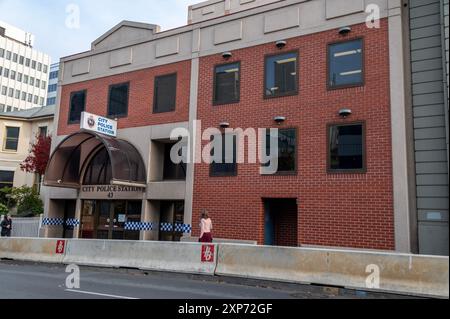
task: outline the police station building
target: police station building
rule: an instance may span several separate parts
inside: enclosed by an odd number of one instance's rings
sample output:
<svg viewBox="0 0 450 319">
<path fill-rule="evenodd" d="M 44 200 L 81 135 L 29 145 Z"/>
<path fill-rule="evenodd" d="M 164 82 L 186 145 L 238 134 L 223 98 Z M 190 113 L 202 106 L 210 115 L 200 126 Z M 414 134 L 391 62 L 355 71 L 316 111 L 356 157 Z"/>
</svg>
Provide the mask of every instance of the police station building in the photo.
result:
<svg viewBox="0 0 450 319">
<path fill-rule="evenodd" d="M 412 118 L 408 106 L 408 80 L 405 69 L 409 62 L 408 33 L 404 27 L 409 8 L 399 0 L 210 0 L 189 7 L 188 25 L 162 32 L 157 25 L 123 21 L 92 43 L 91 50 L 61 59 L 53 151 L 44 180 L 45 214 L 43 235 L 47 237 L 176 241 L 199 237 L 199 216 L 205 208 L 213 218 L 215 238 L 255 242 L 259 244 L 290 246 L 329 246 L 393 250 L 408 252 L 418 252 L 418 234 L 415 190 Z M 183 129 L 192 136 L 198 119 L 204 128 L 218 128 L 226 138 L 225 128 L 278 128 L 278 172 L 266 175 L 260 163 L 173 163 L 170 150 L 179 141 L 170 139 L 173 129 Z"/>
</svg>

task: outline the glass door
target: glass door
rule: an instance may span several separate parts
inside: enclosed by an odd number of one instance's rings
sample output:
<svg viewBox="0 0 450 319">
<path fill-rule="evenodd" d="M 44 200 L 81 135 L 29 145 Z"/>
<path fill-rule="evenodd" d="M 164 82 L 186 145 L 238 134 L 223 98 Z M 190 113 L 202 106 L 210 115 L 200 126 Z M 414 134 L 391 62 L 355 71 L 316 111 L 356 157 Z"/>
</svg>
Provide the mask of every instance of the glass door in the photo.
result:
<svg viewBox="0 0 450 319">
<path fill-rule="evenodd" d="M 111 214 L 111 207 L 112 202 L 106 201 L 98 201 L 97 204 L 98 221 L 97 226 L 97 231 L 96 238 L 99 239 L 111 239 L 111 233 L 110 235 L 112 225 Z"/>
<path fill-rule="evenodd" d="M 111 216 L 111 226 L 110 231 L 111 229 L 110 239 L 120 240 L 124 239 L 125 225 L 127 215 L 126 214 L 126 201 L 116 201 L 112 203 Z"/>
</svg>

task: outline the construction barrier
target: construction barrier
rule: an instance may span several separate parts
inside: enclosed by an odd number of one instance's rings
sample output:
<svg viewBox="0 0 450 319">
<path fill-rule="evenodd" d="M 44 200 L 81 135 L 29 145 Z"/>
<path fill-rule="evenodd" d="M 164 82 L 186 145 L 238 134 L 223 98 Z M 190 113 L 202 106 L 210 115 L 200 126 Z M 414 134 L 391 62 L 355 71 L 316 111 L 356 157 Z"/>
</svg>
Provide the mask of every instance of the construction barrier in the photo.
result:
<svg viewBox="0 0 450 319">
<path fill-rule="evenodd" d="M 318 284 L 364 290 L 438 297 L 449 297 L 449 257 L 415 255 L 384 252 L 329 249 L 296 248 L 222 244 L 219 248 L 218 263 L 216 271 L 217 275 L 312 284 Z"/>
<path fill-rule="evenodd" d="M 50 263 L 61 263 L 63 259 L 65 250 L 66 242 L 65 240 L 49 239 L 27 238 L 2 238 L 0 241 L 0 259 L 11 259 L 15 260 L 39 262 Z"/>
<path fill-rule="evenodd" d="M 66 264 L 73 264 L 107 267 L 116 267 L 135 268 L 149 270 L 199 274 L 214 275 L 216 265 L 216 261 L 213 254 L 217 250 L 217 246 L 214 245 L 206 247 L 210 250 L 205 251 L 202 245 L 190 243 L 158 242 L 148 241 L 123 241 L 101 240 L 69 240 L 65 256 L 63 262 Z"/>
<path fill-rule="evenodd" d="M 83 265 L 90 266 L 134 268 L 148 270 L 237 277 L 305 284 L 317 284 L 369 291 L 374 291 L 445 298 L 449 298 L 449 257 L 429 256 L 367 251 L 336 249 L 274 247 L 237 244 L 212 244 L 136 241 L 32 239 L 28 238 L 1 238 L 0 243 L 0 258 L 5 258 L 26 261 Z"/>
</svg>

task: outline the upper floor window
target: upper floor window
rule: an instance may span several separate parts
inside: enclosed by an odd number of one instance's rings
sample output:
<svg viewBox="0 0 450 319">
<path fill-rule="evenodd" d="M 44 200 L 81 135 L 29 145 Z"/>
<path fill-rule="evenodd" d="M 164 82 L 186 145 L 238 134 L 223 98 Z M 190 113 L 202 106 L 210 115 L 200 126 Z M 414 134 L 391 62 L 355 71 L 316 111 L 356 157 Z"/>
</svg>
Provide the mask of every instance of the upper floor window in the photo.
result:
<svg viewBox="0 0 450 319">
<path fill-rule="evenodd" d="M 42 64 L 40 61 L 37 66 L 37 70 L 40 71 L 42 71 Z"/>
<path fill-rule="evenodd" d="M 110 117 L 126 117 L 128 113 L 128 109 L 129 87 L 129 83 L 111 85 L 109 89 L 108 115 Z"/>
<path fill-rule="evenodd" d="M 5 50 L 2 48 L 0 48 L 0 58 L 3 58 L 5 53 Z"/>
<path fill-rule="evenodd" d="M 59 71 L 52 71 L 49 76 L 50 81 L 52 79 L 58 78 L 58 75 Z"/>
<path fill-rule="evenodd" d="M 19 59 L 19 63 L 20 65 L 24 65 L 25 57 L 24 56 L 20 56 Z"/>
<path fill-rule="evenodd" d="M 31 62 L 30 58 L 26 58 L 25 62 L 25 66 L 29 67 Z"/>
<path fill-rule="evenodd" d="M 39 133 L 38 133 L 40 137 L 46 137 L 48 132 L 48 130 L 47 126 L 41 126 L 43 127 L 39 127 Z"/>
<path fill-rule="evenodd" d="M 265 64 L 265 97 L 273 97 L 289 95 L 295 95 L 298 91 L 298 69 L 297 65 L 298 57 L 298 52 L 289 53 L 266 57 Z"/>
<path fill-rule="evenodd" d="M 221 139 L 221 143 L 215 143 L 215 147 L 211 150 L 211 154 L 212 162 L 210 166 L 210 176 L 237 176 L 237 139 L 236 135 L 232 134 L 224 134 L 222 135 L 218 135 L 212 136 L 213 140 L 217 139 Z M 221 146 L 221 149 L 218 147 Z"/>
<path fill-rule="evenodd" d="M 69 124 L 75 124 L 80 122 L 81 118 L 81 114 L 84 110 L 85 112 L 86 95 L 86 91 L 80 91 L 71 93 L 70 102 L 69 120 L 68 121 Z"/>
<path fill-rule="evenodd" d="M 329 151 L 328 170 L 333 172 L 362 171 L 365 169 L 365 161 L 364 128 L 362 123 L 353 124 L 331 125 L 328 127 Z"/>
<path fill-rule="evenodd" d="M 18 61 L 19 56 L 17 55 L 19 54 L 15 53 L 13 55 L 13 62 L 17 63 Z"/>
<path fill-rule="evenodd" d="M 12 54 L 12 52 L 10 51 L 6 51 L 6 58 L 7 60 L 11 60 Z"/>
<path fill-rule="evenodd" d="M 53 92 L 57 91 L 57 84 L 52 84 L 48 86 L 48 92 Z"/>
<path fill-rule="evenodd" d="M 46 74 L 48 71 L 48 67 L 49 66 L 45 65 L 43 67 L 43 72 Z"/>
<path fill-rule="evenodd" d="M 328 61 L 329 65 L 328 68 L 329 72 L 328 77 L 328 84 L 329 88 L 335 88 L 351 86 L 358 86 L 363 85 L 363 39 L 358 39 L 352 41 L 330 44 L 328 50 Z"/>
<path fill-rule="evenodd" d="M 159 76 L 155 78 L 154 101 L 154 107 L 153 109 L 154 113 L 158 113 L 169 112 L 174 111 L 176 107 L 176 100 L 177 78 L 177 74 L 171 74 L 169 75 Z"/>
<path fill-rule="evenodd" d="M 5 104 L 0 104 L 0 113 L 4 112 L 5 110 Z"/>
<path fill-rule="evenodd" d="M 47 101 L 47 105 L 55 105 L 56 103 L 56 98 L 54 97 L 50 97 L 52 98 L 48 98 Z"/>
<path fill-rule="evenodd" d="M 32 60 L 31 65 L 32 69 L 36 69 L 37 61 L 33 60 Z"/>
<path fill-rule="evenodd" d="M 217 66 L 215 69 L 214 88 L 214 104 L 218 105 L 238 102 L 240 98 L 240 63 L 233 63 L 231 64 Z"/>
<path fill-rule="evenodd" d="M 20 132 L 20 128 L 18 127 L 8 127 L 7 125 L 5 135 L 4 145 L 3 149 L 6 151 L 17 151 L 18 147 L 19 138 Z"/>
</svg>

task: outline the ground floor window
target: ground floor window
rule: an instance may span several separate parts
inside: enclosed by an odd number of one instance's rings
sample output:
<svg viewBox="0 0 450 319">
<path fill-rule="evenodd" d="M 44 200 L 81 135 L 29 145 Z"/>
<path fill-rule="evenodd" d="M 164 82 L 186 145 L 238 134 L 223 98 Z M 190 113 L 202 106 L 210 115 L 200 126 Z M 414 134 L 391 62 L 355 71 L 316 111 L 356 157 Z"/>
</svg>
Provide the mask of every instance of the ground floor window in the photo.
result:
<svg viewBox="0 0 450 319">
<path fill-rule="evenodd" d="M 14 177 L 14 171 L 0 171 L 0 189 L 7 187 L 11 188 L 13 187 Z"/>
</svg>

